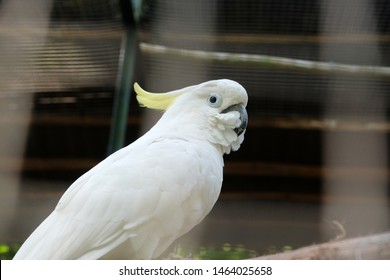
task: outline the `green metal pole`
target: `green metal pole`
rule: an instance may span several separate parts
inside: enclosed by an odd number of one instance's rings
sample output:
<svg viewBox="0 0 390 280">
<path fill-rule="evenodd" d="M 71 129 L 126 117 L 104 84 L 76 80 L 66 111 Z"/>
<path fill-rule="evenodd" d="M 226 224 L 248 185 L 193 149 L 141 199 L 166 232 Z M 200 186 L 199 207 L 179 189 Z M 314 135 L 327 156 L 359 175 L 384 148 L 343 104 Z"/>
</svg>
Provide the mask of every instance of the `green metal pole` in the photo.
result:
<svg viewBox="0 0 390 280">
<path fill-rule="evenodd" d="M 124 36 L 120 53 L 118 76 L 117 81 L 114 99 L 112 118 L 108 147 L 108 155 L 123 147 L 125 143 L 126 129 L 127 125 L 128 111 L 130 103 L 130 96 L 132 91 L 131 87 L 133 79 L 135 61 L 136 57 L 138 40 L 137 39 L 137 35 L 133 10 L 134 8 L 132 4 L 129 0 L 123 0 L 121 2 L 126 28 L 126 32 Z"/>
<path fill-rule="evenodd" d="M 136 31 L 128 29 L 126 32 L 123 45 L 121 51 L 120 68 L 118 72 L 118 76 L 116 89 L 114 99 L 112 120 L 110 134 L 108 149 L 108 155 L 123 147 L 125 142 L 126 127 L 127 125 L 128 110 L 130 103 L 131 85 L 133 77 L 134 65 L 137 43 L 135 32 Z"/>
</svg>

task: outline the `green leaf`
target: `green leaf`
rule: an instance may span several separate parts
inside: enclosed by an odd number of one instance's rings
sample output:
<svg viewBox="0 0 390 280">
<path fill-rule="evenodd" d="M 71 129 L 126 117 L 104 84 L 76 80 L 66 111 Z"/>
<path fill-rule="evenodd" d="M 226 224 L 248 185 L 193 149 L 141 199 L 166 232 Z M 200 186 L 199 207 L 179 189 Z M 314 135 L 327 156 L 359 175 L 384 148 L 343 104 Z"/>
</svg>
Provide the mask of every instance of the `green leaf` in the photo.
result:
<svg viewBox="0 0 390 280">
<path fill-rule="evenodd" d="M 0 254 L 5 254 L 9 252 L 10 251 L 10 247 L 8 245 L 4 244 L 0 244 Z"/>
</svg>

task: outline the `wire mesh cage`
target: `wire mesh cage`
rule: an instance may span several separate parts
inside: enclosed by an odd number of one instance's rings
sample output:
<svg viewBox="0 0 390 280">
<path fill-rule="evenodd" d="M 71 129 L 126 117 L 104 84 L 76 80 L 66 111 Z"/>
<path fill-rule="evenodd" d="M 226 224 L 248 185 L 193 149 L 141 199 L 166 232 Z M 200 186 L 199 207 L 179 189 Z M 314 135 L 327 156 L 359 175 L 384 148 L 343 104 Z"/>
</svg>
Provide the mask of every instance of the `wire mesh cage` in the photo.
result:
<svg viewBox="0 0 390 280">
<path fill-rule="evenodd" d="M 150 91 L 163 92 L 214 79 L 227 78 L 238 81 L 247 89 L 249 121 L 245 142 L 239 152 L 226 157 L 223 201 L 206 222 L 207 233 L 200 228 L 194 231 L 201 243 L 240 243 L 263 252 L 271 245 L 296 247 L 330 239 L 334 233 L 324 221 L 341 220 L 350 237 L 389 229 L 388 178 L 388 155 L 390 64 L 390 26 L 388 16 L 390 0 L 305 1 L 301 0 L 191 1 L 166 0 L 122 1 L 63 0 L 13 1 L 2 0 L 0 6 L 0 107 L 0 172 L 4 187 L 1 194 L 8 201 L 2 206 L 11 209 L 3 217 L 6 230 L 0 232 L 0 238 L 21 240 L 39 217 L 22 226 L 9 217 L 22 217 L 30 208 L 26 206 L 17 212 L 15 201 L 25 198 L 26 193 L 55 190 L 52 200 L 71 182 L 106 156 L 116 91 L 118 86 L 129 27 L 128 20 L 140 6 L 140 16 L 136 23 L 137 43 L 134 75 L 128 83 L 137 81 Z M 127 118 L 126 144 L 131 143 L 158 118 L 140 109 L 132 94 Z M 221 218 L 227 216 L 233 225 L 219 241 L 220 229 L 226 226 Z"/>
</svg>

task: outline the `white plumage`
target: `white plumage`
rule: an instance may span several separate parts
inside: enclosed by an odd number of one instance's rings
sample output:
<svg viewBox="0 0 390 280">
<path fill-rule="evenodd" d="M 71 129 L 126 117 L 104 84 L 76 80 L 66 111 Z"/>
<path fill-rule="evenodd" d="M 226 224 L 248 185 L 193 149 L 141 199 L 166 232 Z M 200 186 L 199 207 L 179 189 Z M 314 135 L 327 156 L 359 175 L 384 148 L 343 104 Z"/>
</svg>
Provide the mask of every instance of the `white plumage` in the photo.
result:
<svg viewBox="0 0 390 280">
<path fill-rule="evenodd" d="M 187 232 L 197 224 L 209 213 L 219 196 L 223 175 L 223 154 L 238 149 L 243 140 L 247 119 L 245 107 L 247 103 L 247 95 L 245 89 L 236 82 L 224 79 L 211 81 L 179 90 L 161 94 L 155 94 L 144 91 L 136 84 L 137 97 L 140 104 L 149 108 L 166 110 L 159 122 L 148 132 L 133 143 L 108 157 L 74 182 L 64 194 L 55 209 L 30 236 L 19 250 L 14 259 L 149 259 L 158 257 L 176 239 Z"/>
</svg>

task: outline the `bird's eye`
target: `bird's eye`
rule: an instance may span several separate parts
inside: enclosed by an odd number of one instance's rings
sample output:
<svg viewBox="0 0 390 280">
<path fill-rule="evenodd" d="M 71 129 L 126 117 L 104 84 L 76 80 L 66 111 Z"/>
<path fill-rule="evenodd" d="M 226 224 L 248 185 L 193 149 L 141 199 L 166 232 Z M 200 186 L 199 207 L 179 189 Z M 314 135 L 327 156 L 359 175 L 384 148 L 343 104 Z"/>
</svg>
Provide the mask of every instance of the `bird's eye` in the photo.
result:
<svg viewBox="0 0 390 280">
<path fill-rule="evenodd" d="M 207 99 L 209 106 L 210 106 L 214 108 L 217 108 L 221 106 L 222 104 L 222 97 L 218 94 L 215 93 L 208 97 L 208 101 Z"/>
</svg>

